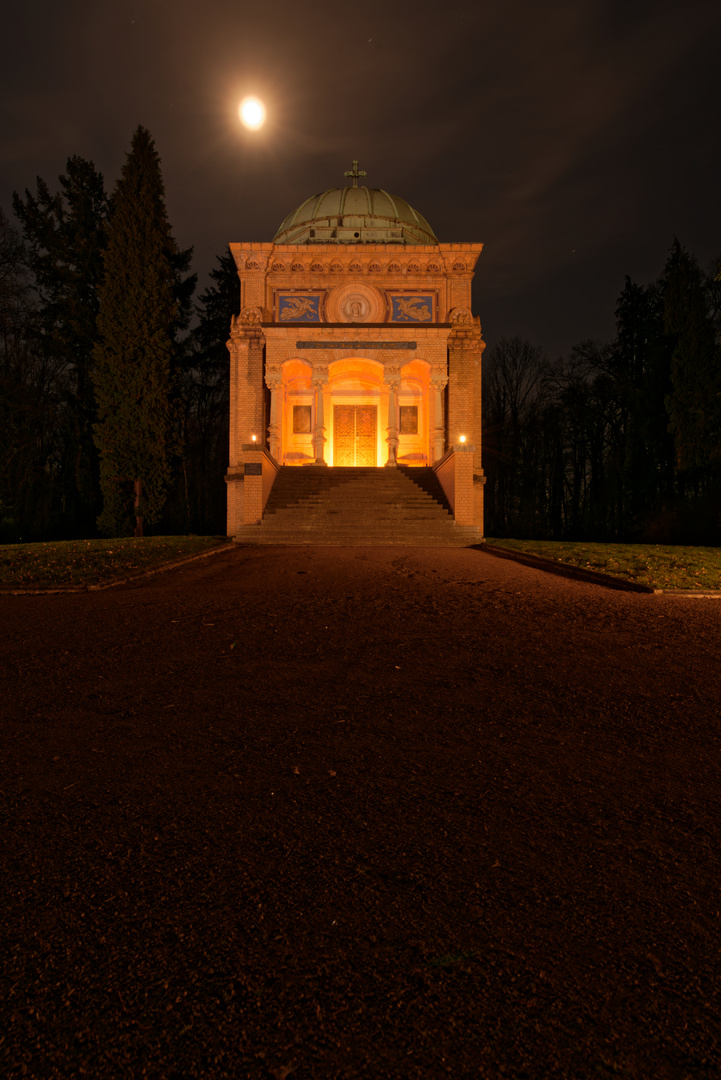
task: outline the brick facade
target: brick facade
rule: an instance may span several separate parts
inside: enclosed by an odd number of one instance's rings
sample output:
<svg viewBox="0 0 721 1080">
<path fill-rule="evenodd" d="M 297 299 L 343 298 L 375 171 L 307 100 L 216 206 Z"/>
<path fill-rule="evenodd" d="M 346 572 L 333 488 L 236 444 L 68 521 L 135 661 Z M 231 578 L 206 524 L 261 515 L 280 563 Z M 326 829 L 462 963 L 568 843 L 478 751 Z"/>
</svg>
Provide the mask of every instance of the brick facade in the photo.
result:
<svg viewBox="0 0 721 1080">
<path fill-rule="evenodd" d="M 481 403 L 481 355 L 484 347 L 479 318 L 471 313 L 471 283 L 482 244 L 425 244 L 415 241 L 403 243 L 335 242 L 230 244 L 240 278 L 241 314 L 234 319 L 228 343 L 231 369 L 230 435 L 228 481 L 228 534 L 259 520 L 275 470 L 280 464 L 320 464 L 431 465 L 444 459 L 441 472 L 448 474 L 447 453 L 451 450 L 454 513 L 458 522 L 482 527 Z M 347 423 L 361 425 L 361 412 L 369 430 L 347 437 Z M 355 457 L 347 458 L 350 437 Z"/>
</svg>

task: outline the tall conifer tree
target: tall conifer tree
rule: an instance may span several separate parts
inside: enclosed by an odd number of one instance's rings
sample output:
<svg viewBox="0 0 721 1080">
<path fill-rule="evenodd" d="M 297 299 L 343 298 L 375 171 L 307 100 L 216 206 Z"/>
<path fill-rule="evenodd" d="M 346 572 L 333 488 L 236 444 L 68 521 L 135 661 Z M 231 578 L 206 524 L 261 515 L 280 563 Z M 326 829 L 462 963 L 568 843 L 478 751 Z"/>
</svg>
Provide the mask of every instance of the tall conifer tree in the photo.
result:
<svg viewBox="0 0 721 1080">
<path fill-rule="evenodd" d="M 143 534 L 143 522 L 156 523 L 161 516 L 171 478 L 171 459 L 179 448 L 174 422 L 173 387 L 174 331 L 178 324 L 177 271 L 183 261 L 172 237 L 166 211 L 159 157 L 149 132 L 140 125 L 134 133 L 130 150 L 113 195 L 105 263 L 105 275 L 98 318 L 99 343 L 95 347 L 95 385 L 98 413 L 95 436 L 101 459 L 102 512 L 97 522 L 101 531 L 107 535 Z"/>
<path fill-rule="evenodd" d="M 33 349 L 35 342 L 33 319 L 34 313 L 29 289 L 25 248 L 0 207 L 0 543 L 21 537 L 26 524 L 33 525 L 32 515 L 37 476 L 47 459 L 42 457 L 44 425 L 53 426 L 54 417 L 52 405 L 47 409 L 42 386 L 38 387 L 38 366 Z"/>
<path fill-rule="evenodd" d="M 62 492 L 61 527 L 65 533 L 86 535 L 94 531 L 100 500 L 97 454 L 93 439 L 95 404 L 92 379 L 93 349 L 97 338 L 96 323 L 103 272 L 103 256 L 108 203 L 102 176 L 91 162 L 75 155 L 67 160 L 66 173 L 59 177 L 60 189 L 55 195 L 38 176 L 35 195 L 26 189 L 24 197 L 14 194 L 14 210 L 22 225 L 39 304 L 36 317 L 37 347 L 49 371 L 53 373 L 53 394 L 57 401 L 57 458 Z"/>
</svg>

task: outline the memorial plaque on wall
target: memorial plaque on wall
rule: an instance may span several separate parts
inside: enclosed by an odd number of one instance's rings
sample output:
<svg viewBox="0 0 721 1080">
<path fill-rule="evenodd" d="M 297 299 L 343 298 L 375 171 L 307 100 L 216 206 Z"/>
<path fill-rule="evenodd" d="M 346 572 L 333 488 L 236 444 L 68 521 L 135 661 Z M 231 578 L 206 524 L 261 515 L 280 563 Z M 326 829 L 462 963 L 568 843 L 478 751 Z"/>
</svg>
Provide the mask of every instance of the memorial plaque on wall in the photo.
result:
<svg viewBox="0 0 721 1080">
<path fill-rule="evenodd" d="M 293 407 L 293 433 L 300 434 L 306 434 L 311 432 L 311 405 L 297 405 Z"/>
<path fill-rule="evenodd" d="M 414 435 L 418 433 L 418 406 L 400 405 L 400 418 L 399 430 L 401 435 Z"/>
</svg>

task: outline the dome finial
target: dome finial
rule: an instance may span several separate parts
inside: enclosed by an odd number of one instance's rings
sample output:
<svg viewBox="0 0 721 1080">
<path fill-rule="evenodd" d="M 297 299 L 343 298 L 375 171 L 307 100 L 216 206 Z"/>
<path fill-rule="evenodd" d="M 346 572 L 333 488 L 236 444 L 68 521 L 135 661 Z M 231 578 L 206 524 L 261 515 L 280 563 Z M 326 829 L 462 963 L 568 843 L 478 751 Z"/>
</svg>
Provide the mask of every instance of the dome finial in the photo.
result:
<svg viewBox="0 0 721 1080">
<path fill-rule="evenodd" d="M 353 187 L 358 187 L 358 179 L 367 175 L 365 171 L 358 169 L 358 161 L 353 159 L 352 166 L 352 170 L 346 171 L 344 175 L 353 179 Z"/>
</svg>

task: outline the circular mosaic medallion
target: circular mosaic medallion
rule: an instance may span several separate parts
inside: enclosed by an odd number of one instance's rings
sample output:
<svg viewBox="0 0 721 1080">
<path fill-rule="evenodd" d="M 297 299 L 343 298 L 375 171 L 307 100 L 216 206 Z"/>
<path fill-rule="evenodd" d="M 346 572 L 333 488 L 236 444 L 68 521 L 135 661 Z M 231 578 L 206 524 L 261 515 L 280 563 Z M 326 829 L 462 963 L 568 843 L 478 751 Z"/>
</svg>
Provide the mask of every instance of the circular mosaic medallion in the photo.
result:
<svg viewBox="0 0 721 1080">
<path fill-rule="evenodd" d="M 383 300 L 378 291 L 368 286 L 351 283 L 332 290 L 328 298 L 327 305 L 327 317 L 329 321 L 353 323 L 376 322 L 382 321 L 384 317 L 384 309 Z"/>
</svg>

